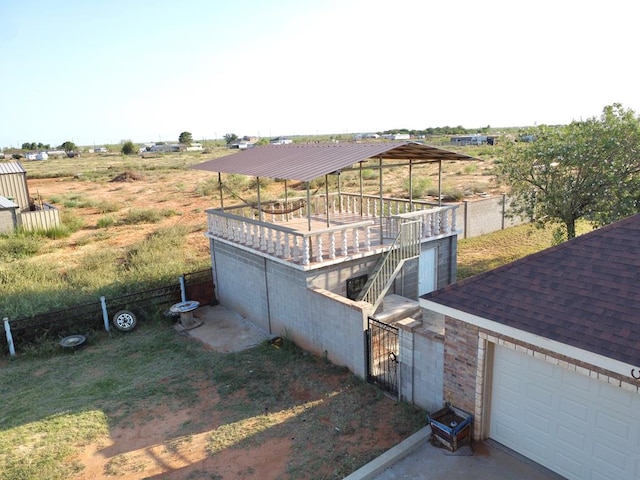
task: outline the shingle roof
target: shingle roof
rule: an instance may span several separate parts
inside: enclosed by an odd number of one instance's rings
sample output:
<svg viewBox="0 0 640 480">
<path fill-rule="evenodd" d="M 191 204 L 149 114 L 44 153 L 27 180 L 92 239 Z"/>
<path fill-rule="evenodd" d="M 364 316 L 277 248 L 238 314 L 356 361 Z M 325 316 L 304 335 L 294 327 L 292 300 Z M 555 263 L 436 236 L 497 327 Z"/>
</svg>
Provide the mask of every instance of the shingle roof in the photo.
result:
<svg viewBox="0 0 640 480">
<path fill-rule="evenodd" d="M 198 170 L 249 175 L 257 177 L 276 178 L 304 181 L 309 181 L 351 166 L 367 159 L 380 157 L 384 159 L 437 161 L 442 160 L 479 160 L 470 156 L 415 142 L 391 142 L 389 143 L 329 143 L 274 145 L 266 145 L 248 149 L 235 154 L 207 161 L 191 167 Z"/>
<path fill-rule="evenodd" d="M 640 215 L 635 215 L 502 267 L 467 279 L 426 295 L 422 298 L 465 312 L 633 365 L 640 365 Z"/>
</svg>

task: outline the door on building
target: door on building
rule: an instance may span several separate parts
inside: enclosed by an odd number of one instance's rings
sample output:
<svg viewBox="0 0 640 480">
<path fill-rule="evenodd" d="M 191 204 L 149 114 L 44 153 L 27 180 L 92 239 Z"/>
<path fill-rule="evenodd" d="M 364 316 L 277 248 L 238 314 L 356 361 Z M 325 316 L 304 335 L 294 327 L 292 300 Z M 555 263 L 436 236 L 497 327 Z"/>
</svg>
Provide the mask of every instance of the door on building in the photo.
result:
<svg viewBox="0 0 640 480">
<path fill-rule="evenodd" d="M 436 268 L 437 248 L 434 248 L 426 250 L 422 250 L 419 259 L 419 263 L 418 296 L 434 291 L 436 287 L 437 272 Z"/>
</svg>

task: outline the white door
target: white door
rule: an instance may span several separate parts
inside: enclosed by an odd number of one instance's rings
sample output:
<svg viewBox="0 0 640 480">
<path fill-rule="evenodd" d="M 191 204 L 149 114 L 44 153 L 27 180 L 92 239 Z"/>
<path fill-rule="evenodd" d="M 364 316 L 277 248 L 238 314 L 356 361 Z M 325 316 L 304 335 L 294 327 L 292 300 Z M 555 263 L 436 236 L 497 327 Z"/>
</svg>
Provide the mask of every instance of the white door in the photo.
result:
<svg viewBox="0 0 640 480">
<path fill-rule="evenodd" d="M 426 250 L 422 250 L 419 259 L 419 271 L 418 290 L 419 288 L 418 296 L 434 291 L 436 286 L 436 268 L 437 248 Z"/>
<path fill-rule="evenodd" d="M 628 391 L 505 347 L 495 346 L 490 419 L 490 437 L 500 443 L 569 479 L 575 480 L 640 479 L 640 394 Z"/>
</svg>

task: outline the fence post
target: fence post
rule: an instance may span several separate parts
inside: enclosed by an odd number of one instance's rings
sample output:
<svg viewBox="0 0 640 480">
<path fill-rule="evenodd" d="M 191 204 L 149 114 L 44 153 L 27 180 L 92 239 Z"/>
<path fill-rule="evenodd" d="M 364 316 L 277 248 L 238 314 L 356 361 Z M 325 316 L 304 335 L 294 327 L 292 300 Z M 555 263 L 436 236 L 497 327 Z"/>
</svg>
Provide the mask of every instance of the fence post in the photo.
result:
<svg viewBox="0 0 640 480">
<path fill-rule="evenodd" d="M 180 282 L 181 296 L 181 300 L 182 302 L 186 302 L 186 289 L 184 275 L 181 275 L 179 278 Z"/>
<path fill-rule="evenodd" d="M 105 329 L 108 333 L 110 331 L 110 327 L 107 308 L 106 304 L 106 300 L 104 296 L 100 297 L 101 302 L 103 317 L 103 318 Z"/>
<path fill-rule="evenodd" d="M 16 354 L 11 332 L 10 327 L 9 320 L 6 316 L 3 320 L 4 322 L 4 326 L 6 334 L 7 342 L 8 342 L 9 350 L 11 356 L 15 356 Z"/>
</svg>

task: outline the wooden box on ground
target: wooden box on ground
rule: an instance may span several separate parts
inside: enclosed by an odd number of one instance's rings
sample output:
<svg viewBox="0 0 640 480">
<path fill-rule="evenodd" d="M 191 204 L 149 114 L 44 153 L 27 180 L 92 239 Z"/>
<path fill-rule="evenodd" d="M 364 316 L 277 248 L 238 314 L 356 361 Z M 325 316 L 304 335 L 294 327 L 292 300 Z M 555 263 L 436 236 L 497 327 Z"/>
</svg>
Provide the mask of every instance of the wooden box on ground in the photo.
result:
<svg viewBox="0 0 640 480">
<path fill-rule="evenodd" d="M 471 429 L 473 418 L 471 414 L 452 406 L 446 406 L 429 416 L 429 423 L 432 430 L 432 435 L 442 444 L 452 451 L 455 451 L 463 443 L 470 441 L 471 437 Z"/>
</svg>

